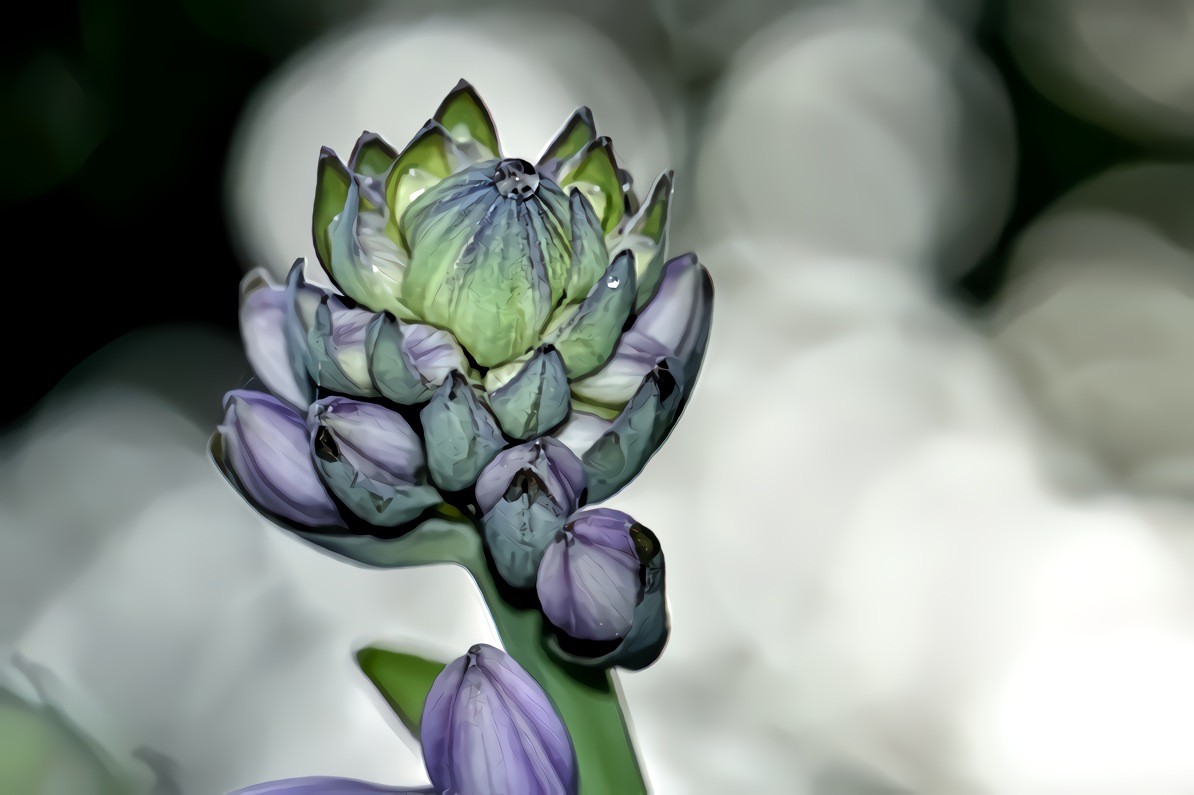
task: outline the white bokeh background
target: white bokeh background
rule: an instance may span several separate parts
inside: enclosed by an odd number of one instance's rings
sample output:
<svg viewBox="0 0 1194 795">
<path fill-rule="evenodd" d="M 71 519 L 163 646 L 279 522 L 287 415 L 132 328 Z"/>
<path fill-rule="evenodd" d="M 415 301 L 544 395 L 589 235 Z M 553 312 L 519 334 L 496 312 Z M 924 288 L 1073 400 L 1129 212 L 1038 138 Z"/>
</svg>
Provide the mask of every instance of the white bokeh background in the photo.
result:
<svg viewBox="0 0 1194 795">
<path fill-rule="evenodd" d="M 1128 166 L 1081 185 L 1034 221 L 1011 247 L 1008 285 L 990 318 L 969 318 L 938 295 L 934 275 L 964 272 L 992 249 L 1010 211 L 1017 154 L 1011 105 L 997 74 L 966 35 L 973 5 L 846 3 L 759 12 L 766 29 L 710 35 L 718 17 L 708 8 L 670 29 L 678 49 L 720 46 L 727 69 L 698 111 L 684 104 L 658 53 L 633 53 L 588 20 L 534 7 L 403 16 L 393 9 L 314 43 L 264 85 L 244 120 L 228 173 L 228 204 L 246 264 L 283 273 L 296 256 L 310 256 L 309 206 L 319 145 L 346 152 L 363 128 L 404 144 L 461 75 L 490 103 L 507 151 L 533 158 L 574 106 L 588 104 L 641 186 L 666 167 L 679 170 L 673 248 L 698 250 L 718 285 L 714 331 L 699 390 L 669 443 L 614 503 L 657 531 L 667 554 L 673 639 L 657 665 L 620 681 L 655 792 L 974 795 L 1186 795 L 1194 790 L 1194 510 L 1194 434 L 1186 417 L 1194 396 L 1194 171 L 1171 161 Z M 222 392 L 247 374 L 235 341 L 203 329 L 149 331 L 114 344 L 5 440 L 0 484 L 0 648 L 53 672 L 53 701 L 119 760 L 146 746 L 169 758 L 181 793 L 204 795 L 283 775 L 332 774 L 411 784 L 425 781 L 416 746 L 387 714 L 352 663 L 351 650 L 368 641 L 402 644 L 445 658 L 494 635 L 469 579 L 457 569 L 371 571 L 340 563 L 268 527 L 220 479 L 203 452 Z M 1038 72 L 1095 86 L 1084 57 L 1124 71 L 1164 104 L 1152 117 L 1137 103 L 1117 119 L 1144 137 L 1179 135 L 1189 86 L 1139 64 L 1148 40 L 1106 51 L 1108 17 L 1125 3 L 1048 3 L 1053 24 L 1064 11 L 1086 45 Z M 1157 36 L 1157 60 L 1180 36 L 1163 25 L 1139 23 L 1139 36 Z M 1089 107 L 1114 114 L 1120 94 Z M 1031 38 L 1015 55 L 1035 64 Z M 1030 12 L 1008 34 L 1021 42 Z M 186 390 L 172 376 L 185 361 Z"/>
</svg>

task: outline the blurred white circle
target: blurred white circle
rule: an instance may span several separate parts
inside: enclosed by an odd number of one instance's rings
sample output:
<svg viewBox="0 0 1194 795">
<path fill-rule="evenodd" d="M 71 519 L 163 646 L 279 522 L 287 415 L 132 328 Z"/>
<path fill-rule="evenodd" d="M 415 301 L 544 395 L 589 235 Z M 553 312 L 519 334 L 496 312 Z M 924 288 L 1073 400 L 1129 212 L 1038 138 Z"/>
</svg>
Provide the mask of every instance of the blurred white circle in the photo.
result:
<svg viewBox="0 0 1194 795">
<path fill-rule="evenodd" d="M 533 160 L 577 106 L 591 106 L 599 134 L 611 135 L 620 164 L 632 171 L 641 190 L 662 170 L 679 165 L 684 149 L 679 120 L 665 90 L 657 95 L 609 39 L 581 19 L 553 11 L 506 8 L 499 13 L 483 11 L 424 17 L 392 12 L 328 35 L 297 55 L 262 86 L 240 124 L 229 161 L 228 196 L 231 225 L 240 241 L 245 268 L 264 266 L 280 278 L 297 256 L 313 257 L 310 222 L 319 147 L 329 145 L 345 159 L 362 130 L 377 132 L 399 149 L 411 139 L 461 77 L 473 83 L 493 115 L 505 154 Z"/>
<path fill-rule="evenodd" d="M 654 0 L 652 4 L 661 23 L 681 53 L 699 67 L 719 66 L 723 60 L 732 57 L 743 41 L 797 7 L 813 7 L 830 5 L 841 0 L 737 0 L 733 4 L 717 0 Z M 880 6 L 888 10 L 913 16 L 935 9 L 962 28 L 969 28 L 976 22 L 982 0 L 852 0 L 856 6 Z"/>
<path fill-rule="evenodd" d="M 1036 89 L 1070 113 L 1122 135 L 1149 142 L 1194 140 L 1194 0 L 1013 0 L 1007 14 L 1007 39 L 1012 56 Z"/>
<path fill-rule="evenodd" d="M 778 237 L 842 254 L 894 261 L 918 272 L 936 266 L 955 273 L 969 268 L 993 241 L 1008 211 L 1015 160 L 1015 144 L 1009 102 L 996 74 L 979 53 L 951 27 L 929 13 L 910 14 L 871 6 L 847 4 L 795 12 L 747 43 L 736 58 L 711 112 L 709 135 L 699 154 L 699 204 L 704 227 L 763 237 Z"/>
<path fill-rule="evenodd" d="M 1194 166 L 1152 164 L 1118 168 L 1077 187 L 1024 231 L 1012 252 L 1007 284 L 993 320 L 994 341 L 1046 418 L 1099 460 L 1112 475 L 1141 490 L 1194 496 L 1194 425 L 1189 420 L 1189 407 L 1194 404 L 1194 225 Z"/>
</svg>

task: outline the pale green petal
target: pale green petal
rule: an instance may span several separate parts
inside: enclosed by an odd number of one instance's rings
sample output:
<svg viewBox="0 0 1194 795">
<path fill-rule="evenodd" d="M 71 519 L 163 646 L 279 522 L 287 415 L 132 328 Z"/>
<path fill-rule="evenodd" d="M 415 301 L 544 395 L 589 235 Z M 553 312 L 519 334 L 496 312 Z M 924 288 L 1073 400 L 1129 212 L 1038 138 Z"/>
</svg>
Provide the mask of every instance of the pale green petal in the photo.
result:
<svg viewBox="0 0 1194 795">
<path fill-rule="evenodd" d="M 346 166 L 330 148 L 324 147 L 321 151 L 317 167 L 317 180 L 312 220 L 312 229 L 318 258 L 326 270 L 331 257 L 330 227 L 334 218 L 344 211 L 350 187 L 353 183 L 352 177 Z"/>
<path fill-rule="evenodd" d="M 429 121 L 414 137 L 398 157 L 385 179 L 384 192 L 389 210 L 387 234 L 396 241 L 400 240 L 398 226 L 403 214 L 412 202 L 427 189 L 453 172 L 453 145 L 447 131 L 435 121 Z"/>
<path fill-rule="evenodd" d="M 465 80 L 461 80 L 442 102 L 434 117 L 448 132 L 459 148 L 475 162 L 500 157 L 500 151 L 496 129 L 488 110 L 472 86 Z"/>
<path fill-rule="evenodd" d="M 592 206 L 579 189 L 574 187 L 569 194 L 569 203 L 572 258 L 565 294 L 569 302 L 582 301 L 609 265 L 609 256 L 600 222 Z"/>
<path fill-rule="evenodd" d="M 621 177 L 612 150 L 612 144 L 609 138 L 603 136 L 589 143 L 582 152 L 564 165 L 559 182 L 560 187 L 566 190 L 572 187 L 578 188 L 590 202 L 600 220 L 605 234 L 613 231 L 621 221 L 625 211 Z"/>
<path fill-rule="evenodd" d="M 384 178 L 398 157 L 397 151 L 387 142 L 377 134 L 366 131 L 360 136 L 349 158 L 349 169 L 354 173 L 371 179 L 380 180 Z"/>
<path fill-rule="evenodd" d="M 433 481 L 444 491 L 459 491 L 472 485 L 481 471 L 506 444 L 495 417 L 481 401 L 461 373 L 453 373 L 443 383 L 420 413 L 426 447 L 427 465 Z"/>
<path fill-rule="evenodd" d="M 612 354 L 635 302 L 636 289 L 634 257 L 628 250 L 616 258 L 577 309 L 548 339 L 557 349 L 563 358 L 569 378 L 578 378 L 588 374 L 602 366 Z"/>
<path fill-rule="evenodd" d="M 408 324 L 380 313 L 370 323 L 366 338 L 369 367 L 374 384 L 382 395 L 400 404 L 411 405 L 427 401 L 452 371 L 466 371 L 468 364 L 462 350 L 448 331 L 421 324 Z"/>
<path fill-rule="evenodd" d="M 498 161 L 476 165 L 445 179 L 419 197 L 404 214 L 400 228 L 412 254 L 404 277 L 402 299 L 423 320 L 450 330 L 483 368 L 504 363 L 535 346 L 556 303 L 561 300 L 570 265 L 571 254 L 567 230 L 568 200 L 558 188 L 544 179 L 532 196 L 502 196 L 493 182 Z"/>
<path fill-rule="evenodd" d="M 332 219 L 328 229 L 330 249 L 328 257 L 323 262 L 325 269 L 338 288 L 345 294 L 364 306 L 376 311 L 390 311 L 399 316 L 409 316 L 409 312 L 399 299 L 405 268 L 403 253 L 381 231 L 385 224 L 385 217 L 374 211 L 361 212 L 361 190 L 354 178 L 350 183 L 342 211 Z"/>
<path fill-rule="evenodd" d="M 538 170 L 542 173 L 554 178 L 562 165 L 580 152 L 597 137 L 592 114 L 588 107 L 580 107 L 569 118 L 545 150 L 538 162 Z"/>
<path fill-rule="evenodd" d="M 673 190 L 673 173 L 669 171 L 660 175 L 653 185 L 646 202 L 635 216 L 626 220 L 619 231 L 610 237 L 608 244 L 610 251 L 630 250 L 635 254 L 638 297 L 635 306 L 641 309 L 651 298 L 658 287 L 667 254 L 667 238 L 671 195 Z"/>
<path fill-rule="evenodd" d="M 571 397 L 562 359 L 558 351 L 549 346 L 544 346 L 535 353 L 518 372 L 503 386 L 490 394 L 490 405 L 506 433 L 514 438 L 528 439 L 542 435 L 561 423 L 567 417 Z"/>
</svg>

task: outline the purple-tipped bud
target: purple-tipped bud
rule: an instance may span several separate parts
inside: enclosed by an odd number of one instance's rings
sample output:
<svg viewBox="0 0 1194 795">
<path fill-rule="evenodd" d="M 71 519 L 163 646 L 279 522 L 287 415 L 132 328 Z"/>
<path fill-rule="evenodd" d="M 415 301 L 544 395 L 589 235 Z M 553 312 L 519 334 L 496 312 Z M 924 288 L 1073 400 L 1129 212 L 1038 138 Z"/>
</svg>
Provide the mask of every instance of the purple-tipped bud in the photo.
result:
<svg viewBox="0 0 1194 795">
<path fill-rule="evenodd" d="M 685 391 L 692 388 L 704 356 L 712 314 L 712 282 L 707 272 L 692 253 L 671 259 L 663 267 L 660 284 L 654 296 L 642 309 L 630 328 L 622 335 L 612 357 L 599 371 L 572 384 L 573 392 L 584 400 L 609 406 L 620 406 L 628 401 L 651 369 L 666 358 L 675 358 L 679 363 L 677 377 Z"/>
<path fill-rule="evenodd" d="M 435 792 L 465 795 L 569 795 L 577 792 L 576 759 L 567 729 L 540 685 L 508 654 L 489 645 L 479 644 L 450 664 L 437 677 L 426 700 L 421 722 L 421 736 L 425 763 Z"/>
<path fill-rule="evenodd" d="M 266 273 L 256 269 L 241 282 L 240 326 L 247 357 L 257 375 L 269 390 L 298 409 L 305 409 L 311 400 L 313 389 L 302 357 L 304 353 L 291 351 L 289 323 L 293 321 L 285 288 L 273 285 Z"/>
<path fill-rule="evenodd" d="M 241 487 L 258 507 L 279 517 L 311 527 L 344 526 L 335 504 L 320 480 L 310 454 L 309 436 L 306 423 L 295 411 L 277 399 L 264 393 L 236 390 L 225 396 L 225 420 L 219 427 L 226 467 L 234 474 Z"/>
<path fill-rule="evenodd" d="M 544 550 L 563 526 L 565 519 L 577 507 L 585 486 L 585 478 L 581 461 L 561 442 L 552 438 L 541 439 L 502 451 L 482 472 L 476 484 L 477 502 L 483 513 L 484 536 L 498 572 L 507 583 L 517 588 L 531 588 Z"/>
<path fill-rule="evenodd" d="M 536 585 L 543 612 L 549 621 L 572 638 L 591 641 L 613 641 L 624 638 L 634 624 L 636 608 L 642 596 L 643 583 L 640 573 L 642 565 L 632 534 L 636 522 L 627 514 L 610 509 L 600 508 L 575 514 L 545 551 L 538 572 Z"/>
<path fill-rule="evenodd" d="M 358 516 L 374 525 L 394 526 L 413 520 L 428 508 L 440 502 L 439 492 L 428 483 L 421 440 L 402 416 L 382 406 L 341 397 L 329 397 L 312 404 L 308 420 L 312 430 L 312 446 L 316 464 L 329 488 Z"/>
</svg>

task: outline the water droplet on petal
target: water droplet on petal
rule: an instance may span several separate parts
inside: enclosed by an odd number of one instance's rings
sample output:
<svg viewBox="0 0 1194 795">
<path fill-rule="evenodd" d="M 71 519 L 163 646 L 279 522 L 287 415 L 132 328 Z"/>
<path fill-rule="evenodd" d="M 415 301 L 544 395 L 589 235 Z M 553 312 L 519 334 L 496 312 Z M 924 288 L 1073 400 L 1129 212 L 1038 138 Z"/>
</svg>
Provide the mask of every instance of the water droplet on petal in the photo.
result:
<svg viewBox="0 0 1194 795">
<path fill-rule="evenodd" d="M 504 159 L 498 163 L 493 176 L 495 187 L 502 196 L 515 198 L 522 201 L 529 199 L 537 191 L 540 179 L 535 167 L 525 160 L 517 159 Z"/>
<path fill-rule="evenodd" d="M 606 284 L 608 288 L 613 289 L 617 289 L 620 285 L 620 280 L 614 276 L 610 276 L 607 280 Z"/>
</svg>

